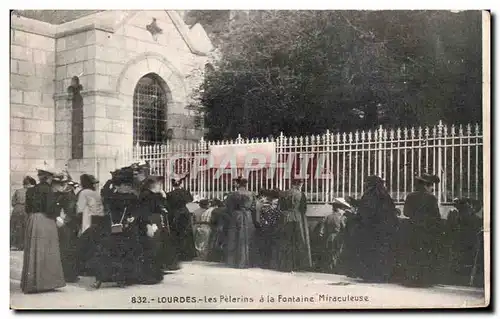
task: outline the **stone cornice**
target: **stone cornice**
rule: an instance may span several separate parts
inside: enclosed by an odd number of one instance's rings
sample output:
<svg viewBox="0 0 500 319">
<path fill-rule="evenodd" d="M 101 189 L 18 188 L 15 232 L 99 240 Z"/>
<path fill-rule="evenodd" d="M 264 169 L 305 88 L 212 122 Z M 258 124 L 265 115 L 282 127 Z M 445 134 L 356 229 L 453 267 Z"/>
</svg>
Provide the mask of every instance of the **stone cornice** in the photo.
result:
<svg viewBox="0 0 500 319">
<path fill-rule="evenodd" d="M 196 42 L 192 41 L 192 40 L 189 34 L 190 31 L 188 26 L 184 22 L 180 16 L 176 11 L 165 10 L 167 14 L 170 18 L 186 44 L 189 48 L 192 53 L 197 55 L 204 56 L 208 56 L 210 52 L 205 51 L 201 49 L 196 46 Z"/>
<path fill-rule="evenodd" d="M 11 28 L 14 29 L 36 34 L 54 38 L 58 38 L 91 30 L 101 30 L 107 32 L 114 33 L 120 28 L 138 12 L 136 11 L 124 11 L 110 10 L 89 15 L 60 25 L 56 25 L 16 15 L 12 15 L 11 20 Z M 176 11 L 170 10 L 165 11 L 186 44 L 192 53 L 201 56 L 208 56 L 213 48 L 210 40 L 200 24 L 198 31 L 202 30 L 206 39 L 206 48 L 200 47 L 192 38 L 190 34 L 190 30 Z"/>
<path fill-rule="evenodd" d="M 119 97 L 119 93 L 118 93 L 114 91 L 109 91 L 97 90 L 87 91 L 85 90 L 80 92 L 82 96 L 82 97 L 89 96 L 94 96 L 111 97 L 115 98 Z M 72 96 L 72 94 L 68 93 L 57 93 L 59 94 L 54 94 L 53 97 L 55 101 L 64 100 L 71 100 Z"/>
</svg>

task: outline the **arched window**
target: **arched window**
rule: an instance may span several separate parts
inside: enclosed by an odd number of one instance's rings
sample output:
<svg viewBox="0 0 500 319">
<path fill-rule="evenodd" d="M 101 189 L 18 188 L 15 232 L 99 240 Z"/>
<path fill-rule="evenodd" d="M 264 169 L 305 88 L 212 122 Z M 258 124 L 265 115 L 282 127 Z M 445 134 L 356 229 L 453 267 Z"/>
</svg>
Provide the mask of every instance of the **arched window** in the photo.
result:
<svg viewBox="0 0 500 319">
<path fill-rule="evenodd" d="M 134 129 L 133 137 L 134 145 L 138 143 L 142 145 L 157 144 L 164 142 L 166 137 L 167 127 L 167 93 L 165 90 L 166 87 L 161 78 L 153 74 L 147 74 L 140 79 L 137 84 L 134 91 L 133 104 Z"/>
</svg>

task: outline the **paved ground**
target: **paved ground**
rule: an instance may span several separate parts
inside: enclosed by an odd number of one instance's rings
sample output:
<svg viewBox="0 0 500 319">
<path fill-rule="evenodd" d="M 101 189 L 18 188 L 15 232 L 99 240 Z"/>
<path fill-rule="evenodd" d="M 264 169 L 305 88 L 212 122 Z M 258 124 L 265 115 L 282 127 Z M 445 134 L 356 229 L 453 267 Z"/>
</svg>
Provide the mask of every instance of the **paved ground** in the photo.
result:
<svg viewBox="0 0 500 319">
<path fill-rule="evenodd" d="M 361 283 L 343 276 L 313 273 L 284 273 L 260 269 L 230 269 L 216 263 L 194 262 L 186 263 L 180 271 L 166 275 L 163 283 L 152 286 L 133 286 L 126 288 L 119 288 L 105 283 L 98 291 L 93 291 L 88 288 L 94 279 L 84 276 L 77 284 L 69 284 L 56 292 L 28 295 L 21 294 L 19 283 L 22 264 L 22 252 L 11 252 L 11 309 L 69 309 L 84 308 L 131 309 L 235 309 L 252 308 L 256 309 L 313 308 L 333 309 L 338 308 L 422 307 L 477 307 L 484 304 L 484 292 L 478 289 L 443 286 L 431 288 L 410 288 L 389 284 L 373 284 Z"/>
</svg>

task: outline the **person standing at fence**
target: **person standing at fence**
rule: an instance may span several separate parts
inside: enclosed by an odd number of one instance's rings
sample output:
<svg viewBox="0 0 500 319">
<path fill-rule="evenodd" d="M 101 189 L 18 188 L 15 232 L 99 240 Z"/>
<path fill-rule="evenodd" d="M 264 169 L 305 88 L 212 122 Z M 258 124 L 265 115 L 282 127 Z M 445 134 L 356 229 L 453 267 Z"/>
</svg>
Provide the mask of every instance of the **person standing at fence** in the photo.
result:
<svg viewBox="0 0 500 319">
<path fill-rule="evenodd" d="M 435 281 L 434 274 L 437 265 L 438 239 L 442 224 L 437 198 L 433 195 L 434 185 L 440 182 L 439 176 L 424 174 L 416 178 L 417 183 L 416 185 L 417 191 L 411 193 L 407 196 L 404 207 L 404 215 L 410 218 L 410 233 L 408 234 L 407 255 L 405 266 L 405 278 L 406 283 L 426 286 L 432 285 Z"/>
<path fill-rule="evenodd" d="M 357 275 L 366 280 L 380 282 L 387 282 L 392 279 L 395 263 L 395 253 L 396 245 L 395 240 L 398 228 L 398 220 L 396 207 L 381 178 L 376 176 L 368 176 L 364 193 L 359 203 L 358 212 L 360 223 L 356 236 L 358 242 L 357 249 L 358 254 L 357 259 Z"/>
<path fill-rule="evenodd" d="M 139 229 L 139 239 L 143 249 L 141 277 L 141 283 L 146 284 L 155 284 L 163 281 L 163 272 L 162 267 L 165 261 L 165 254 L 163 242 L 168 225 L 165 219 L 167 210 L 164 204 L 164 199 L 161 193 L 163 181 L 163 177 L 150 175 L 143 181 L 143 188 L 139 197 L 139 213 L 137 222 Z"/>
<path fill-rule="evenodd" d="M 226 200 L 226 204 L 230 217 L 227 242 L 227 264 L 232 267 L 237 268 L 247 268 L 251 267 L 255 264 L 256 254 L 255 229 L 253 217 L 256 209 L 256 200 L 254 194 L 247 190 L 248 181 L 242 177 L 238 177 L 235 181 L 239 188 L 234 192 L 230 194 Z"/>
<path fill-rule="evenodd" d="M 107 199 L 109 212 L 108 217 L 110 220 L 111 226 L 99 241 L 97 245 L 95 254 L 88 264 L 91 271 L 95 277 L 95 281 L 92 287 L 98 290 L 103 282 L 110 282 L 117 283 L 121 288 L 139 282 L 141 266 L 142 247 L 138 240 L 137 223 L 134 223 L 138 215 L 138 199 L 134 192 L 133 185 L 133 172 L 131 167 L 121 169 L 113 175 L 112 183 L 117 191 Z"/>
<path fill-rule="evenodd" d="M 279 191 L 273 190 L 261 189 L 257 203 L 257 225 L 258 223 L 257 236 L 258 246 L 260 261 L 260 265 L 264 268 L 271 268 L 272 251 L 276 244 L 278 224 L 280 216 L 280 212 L 278 208 L 279 195 Z"/>
<path fill-rule="evenodd" d="M 216 208 L 212 212 L 211 216 L 211 220 L 212 230 L 210 237 L 209 252 L 209 261 L 221 262 L 227 259 L 225 255 L 226 251 L 227 239 L 227 233 L 230 217 L 226 206 L 224 202 L 218 199 L 214 199 L 211 204 L 211 206 Z"/>
<path fill-rule="evenodd" d="M 166 194 L 167 206 L 169 210 L 169 221 L 173 235 L 173 239 L 176 247 L 178 249 L 177 254 L 179 261 L 190 261 L 196 256 L 193 236 L 193 232 L 191 214 L 186 205 L 194 200 L 191 193 L 182 187 L 182 182 L 173 179 L 171 179 L 173 190 Z"/>
<path fill-rule="evenodd" d="M 34 187 L 36 185 L 36 181 L 30 176 L 26 176 L 23 180 L 23 188 L 16 190 L 13 195 L 11 202 L 13 208 L 11 216 L 10 225 L 10 244 L 12 249 L 19 250 L 23 250 L 24 246 L 24 236 L 26 220 L 27 217 L 25 208 L 26 196 L 27 189 Z"/>
<path fill-rule="evenodd" d="M 39 184 L 32 188 L 28 189 L 26 196 L 26 212 L 28 216 L 26 224 L 26 231 L 21 282 L 21 290 L 25 293 L 34 293 L 54 290 L 65 286 L 63 267 L 61 262 L 58 233 L 56 223 L 56 219 L 60 212 L 60 208 L 57 204 L 54 192 L 62 190 L 65 186 L 63 182 L 54 178 L 54 172 L 47 170 L 38 170 Z"/>
<path fill-rule="evenodd" d="M 293 271 L 304 270 L 310 267 L 310 246 L 308 242 L 306 215 L 307 207 L 307 200 L 305 195 L 302 190 L 303 184 L 303 180 L 299 179 L 293 179 L 291 189 L 282 193 L 278 204 L 281 214 L 278 237 L 273 258 L 273 268 L 282 271 Z"/>
</svg>

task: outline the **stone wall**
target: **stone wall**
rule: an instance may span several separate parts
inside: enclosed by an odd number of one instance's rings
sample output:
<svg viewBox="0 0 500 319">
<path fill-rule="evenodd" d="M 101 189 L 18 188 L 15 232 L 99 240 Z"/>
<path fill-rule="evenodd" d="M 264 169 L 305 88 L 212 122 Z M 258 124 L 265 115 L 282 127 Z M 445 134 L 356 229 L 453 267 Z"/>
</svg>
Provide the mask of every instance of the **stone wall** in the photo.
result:
<svg viewBox="0 0 500 319">
<path fill-rule="evenodd" d="M 162 79 L 168 92 L 167 127 L 173 129 L 176 143 L 199 140 L 203 130 L 195 128 L 194 112 L 188 108 L 192 89 L 198 86 L 203 78 L 204 67 L 209 58 L 206 53 L 212 49 L 211 44 L 202 27 L 197 25 L 189 29 L 176 12 L 163 10 L 153 11 L 105 11 L 59 25 L 54 25 L 22 17 L 12 16 L 11 69 L 11 179 L 19 185 L 23 175 L 32 173 L 45 162 L 59 170 L 66 166 L 72 175 L 76 176 L 84 172 L 107 176 L 109 170 L 117 167 L 117 153 L 132 146 L 133 136 L 133 95 L 136 84 L 142 76 L 152 72 Z M 83 159 L 72 159 L 71 145 L 72 103 L 67 90 L 73 76 L 78 76 L 83 87 Z M 155 41 L 146 27 L 154 19 L 163 31 Z"/>
<path fill-rule="evenodd" d="M 43 168 L 46 161 L 49 166 L 54 166 L 55 141 L 54 136 L 54 101 L 53 97 L 55 73 L 55 39 L 11 27 L 10 87 L 11 135 L 11 184 L 13 188 L 21 186 L 23 176 L 28 175 L 35 177 L 37 168 Z M 34 27 L 44 22 L 32 21 Z"/>
</svg>

